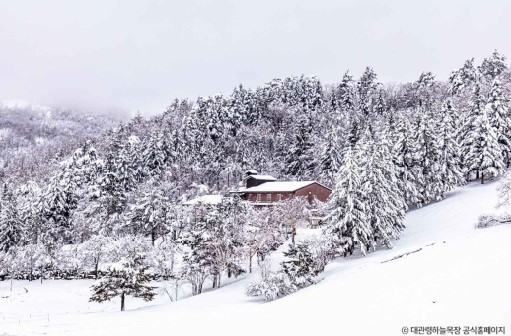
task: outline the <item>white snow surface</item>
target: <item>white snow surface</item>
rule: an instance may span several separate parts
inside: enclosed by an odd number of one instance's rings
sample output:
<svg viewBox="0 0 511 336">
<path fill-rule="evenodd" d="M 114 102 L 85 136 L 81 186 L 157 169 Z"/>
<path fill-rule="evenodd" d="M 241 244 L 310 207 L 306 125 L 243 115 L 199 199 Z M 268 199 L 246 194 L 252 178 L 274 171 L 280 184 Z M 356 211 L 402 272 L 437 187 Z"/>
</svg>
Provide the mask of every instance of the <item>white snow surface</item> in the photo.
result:
<svg viewBox="0 0 511 336">
<path fill-rule="evenodd" d="M 216 205 L 221 203 L 224 196 L 222 195 L 205 195 L 201 196 L 185 202 L 182 204 L 188 205 L 205 204 Z"/>
<path fill-rule="evenodd" d="M 276 181 L 276 178 L 270 175 L 250 175 L 246 177 L 248 178 L 247 179 L 253 178 L 251 179 L 261 180 Z"/>
<path fill-rule="evenodd" d="M 314 181 L 277 181 L 273 182 L 266 182 L 254 187 L 247 188 L 242 190 L 244 192 L 252 192 L 250 193 L 257 192 L 292 192 L 318 182 Z"/>
<path fill-rule="evenodd" d="M 269 303 L 245 296 L 244 291 L 249 283 L 257 279 L 257 272 L 224 284 L 221 288 L 175 302 L 171 302 L 163 297 L 148 303 L 127 298 L 127 312 L 117 312 L 119 301 L 100 304 L 87 302 L 91 281 L 76 281 L 14 282 L 13 292 L 9 291 L 9 281 L 0 282 L 0 335 L 161 335 L 402 335 L 402 328 L 417 326 L 461 327 L 468 326 L 505 326 L 508 334 L 511 329 L 511 274 L 510 270 L 511 248 L 511 225 L 503 225 L 482 229 L 473 228 L 479 214 L 494 212 L 496 201 L 496 182 L 480 186 L 474 183 L 450 193 L 445 200 L 407 213 L 406 220 L 407 227 L 393 249 L 382 248 L 363 257 L 359 254 L 336 260 L 329 265 L 318 283 L 296 293 Z M 303 229 L 298 234 L 302 238 L 319 231 Z M 279 262 L 283 247 L 272 256 L 274 262 Z"/>
</svg>

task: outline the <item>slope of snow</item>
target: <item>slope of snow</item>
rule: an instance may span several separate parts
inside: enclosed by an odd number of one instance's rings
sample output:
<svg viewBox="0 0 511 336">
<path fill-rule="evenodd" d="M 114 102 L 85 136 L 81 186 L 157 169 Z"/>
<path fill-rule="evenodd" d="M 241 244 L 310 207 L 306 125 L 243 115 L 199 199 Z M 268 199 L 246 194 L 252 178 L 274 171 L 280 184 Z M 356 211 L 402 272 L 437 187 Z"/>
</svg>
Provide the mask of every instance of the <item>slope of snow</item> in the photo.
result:
<svg viewBox="0 0 511 336">
<path fill-rule="evenodd" d="M 326 269 L 322 281 L 299 292 L 270 303 L 246 297 L 244 291 L 248 283 L 257 278 L 257 274 L 252 274 L 216 290 L 176 302 L 162 304 L 161 300 L 143 305 L 128 298 L 128 311 L 122 313 L 113 311 L 116 303 L 90 305 L 89 311 L 95 309 L 96 313 L 77 312 L 75 308 L 84 304 L 88 296 L 78 282 L 73 282 L 64 290 L 63 285 L 48 281 L 44 285 L 31 284 L 29 291 L 40 291 L 35 296 L 47 299 L 24 306 L 20 299 L 7 300 L 2 298 L 8 291 L 9 282 L 0 283 L 0 330 L 12 334 L 87 335 L 149 335 L 154 334 L 221 335 L 402 335 L 401 328 L 416 326 L 472 326 L 504 326 L 511 329 L 511 275 L 509 271 L 511 226 L 505 225 L 484 229 L 475 229 L 474 224 L 480 214 L 494 211 L 496 200 L 496 182 L 485 185 L 471 184 L 452 193 L 443 201 L 408 213 L 406 219 L 407 228 L 392 250 L 382 249 L 363 257 L 356 255 L 332 262 Z M 48 318 L 31 319 L 25 315 L 35 309 L 54 312 Z M 73 285 L 77 293 L 71 294 Z M 22 286 L 15 282 L 15 287 Z"/>
</svg>

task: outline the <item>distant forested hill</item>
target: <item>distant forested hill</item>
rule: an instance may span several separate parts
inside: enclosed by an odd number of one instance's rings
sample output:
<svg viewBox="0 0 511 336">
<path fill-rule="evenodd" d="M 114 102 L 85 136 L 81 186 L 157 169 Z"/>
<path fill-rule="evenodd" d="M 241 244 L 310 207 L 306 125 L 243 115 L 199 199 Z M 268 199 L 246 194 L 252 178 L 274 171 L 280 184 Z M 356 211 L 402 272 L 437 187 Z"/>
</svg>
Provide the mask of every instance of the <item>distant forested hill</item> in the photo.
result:
<svg viewBox="0 0 511 336">
<path fill-rule="evenodd" d="M 9 102 L 0 102 L 0 180 L 14 180 L 19 179 L 23 181 L 29 178 L 35 180 L 44 179 L 48 174 L 51 163 L 68 155 L 86 139 L 98 137 L 107 130 L 120 122 L 119 117 L 102 115 L 93 115 L 67 110 L 57 109 L 31 104 L 21 101 Z"/>
</svg>

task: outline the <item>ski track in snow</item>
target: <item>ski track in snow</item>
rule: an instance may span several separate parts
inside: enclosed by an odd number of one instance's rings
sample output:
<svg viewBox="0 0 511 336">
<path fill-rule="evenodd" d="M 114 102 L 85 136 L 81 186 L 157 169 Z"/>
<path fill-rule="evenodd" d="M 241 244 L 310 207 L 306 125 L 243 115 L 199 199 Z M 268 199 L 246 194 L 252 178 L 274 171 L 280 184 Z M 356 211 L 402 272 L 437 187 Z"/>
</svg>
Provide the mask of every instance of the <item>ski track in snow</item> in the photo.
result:
<svg viewBox="0 0 511 336">
<path fill-rule="evenodd" d="M 270 335 L 278 334 L 315 335 L 401 335 L 401 328 L 416 326 L 505 326 L 511 331 L 511 300 L 509 263 L 511 255 L 511 225 L 502 225 L 485 229 L 475 229 L 474 225 L 479 215 L 495 212 L 497 182 L 484 185 L 472 183 L 449 194 L 445 200 L 408 212 L 405 221 L 406 227 L 400 239 L 394 242 L 394 249 L 380 248 L 364 257 L 359 254 L 333 261 L 320 276 L 321 281 L 294 294 L 269 303 L 245 296 L 244 292 L 247 285 L 258 278 L 257 270 L 244 278 L 235 280 L 218 289 L 172 303 L 162 297 L 148 303 L 127 298 L 127 312 L 117 312 L 118 301 L 103 304 L 87 303 L 91 281 L 47 281 L 41 285 L 37 282 L 15 282 L 15 296 L 7 299 L 1 297 L 9 295 L 9 282 L 0 282 L 0 335 L 4 332 L 8 335 L 137 335 L 169 334 L 192 335 Z M 273 262 L 277 263 L 286 244 L 274 253 Z M 314 230 L 302 230 L 299 235 L 313 234 Z"/>
</svg>

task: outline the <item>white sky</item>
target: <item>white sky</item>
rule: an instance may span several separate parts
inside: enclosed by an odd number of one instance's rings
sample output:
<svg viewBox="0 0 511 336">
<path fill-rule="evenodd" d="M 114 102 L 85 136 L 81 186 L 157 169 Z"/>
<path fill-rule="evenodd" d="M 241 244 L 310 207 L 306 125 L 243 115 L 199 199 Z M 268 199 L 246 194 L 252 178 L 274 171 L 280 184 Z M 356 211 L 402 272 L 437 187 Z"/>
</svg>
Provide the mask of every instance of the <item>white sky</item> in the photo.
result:
<svg viewBox="0 0 511 336">
<path fill-rule="evenodd" d="M 0 99 L 24 99 L 38 103 L 101 109 L 113 107 L 150 114 L 160 112 L 175 98 L 230 92 L 235 85 L 240 83 L 253 88 L 277 77 L 303 74 L 316 75 L 325 83 L 338 82 L 347 68 L 357 75 L 368 65 L 374 66 L 381 82 L 414 81 L 423 70 L 429 70 L 444 80 L 451 70 L 462 65 L 465 59 L 475 57 L 478 61 L 497 49 L 511 58 L 511 1 L 507 0 L 281 0 L 196 0 L 140 1 L 91 0 L 85 1 L 63 0 L 0 0 Z"/>
</svg>

